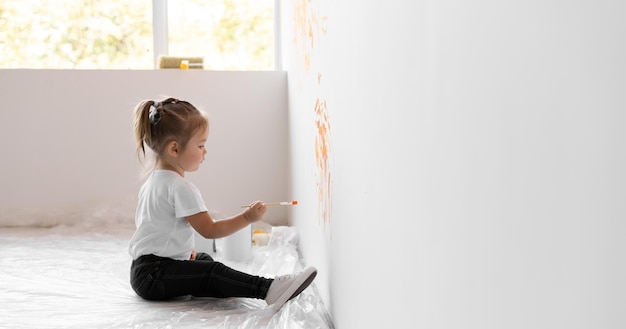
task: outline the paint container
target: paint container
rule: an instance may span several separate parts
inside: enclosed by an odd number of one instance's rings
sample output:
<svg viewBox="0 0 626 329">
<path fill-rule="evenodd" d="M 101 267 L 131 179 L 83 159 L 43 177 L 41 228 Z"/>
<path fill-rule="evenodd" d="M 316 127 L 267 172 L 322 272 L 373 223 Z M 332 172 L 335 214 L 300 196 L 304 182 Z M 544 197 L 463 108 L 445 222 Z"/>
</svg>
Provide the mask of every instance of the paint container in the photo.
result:
<svg viewBox="0 0 626 329">
<path fill-rule="evenodd" d="M 253 233 L 252 240 L 253 246 L 264 246 L 268 245 L 270 238 L 270 234 L 259 230 L 255 230 Z"/>
<path fill-rule="evenodd" d="M 224 238 L 223 251 L 223 256 L 227 259 L 233 261 L 246 261 L 251 257 L 252 253 L 252 229 L 250 224 L 248 226 L 227 237 Z"/>
</svg>

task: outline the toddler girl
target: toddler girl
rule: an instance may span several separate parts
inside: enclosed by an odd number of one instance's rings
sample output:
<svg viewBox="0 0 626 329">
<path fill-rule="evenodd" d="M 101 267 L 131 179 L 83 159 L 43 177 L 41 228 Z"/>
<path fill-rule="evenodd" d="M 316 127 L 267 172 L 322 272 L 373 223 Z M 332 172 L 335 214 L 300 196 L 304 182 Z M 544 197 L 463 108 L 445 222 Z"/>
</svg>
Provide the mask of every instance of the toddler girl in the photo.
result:
<svg viewBox="0 0 626 329">
<path fill-rule="evenodd" d="M 144 101 L 138 105 L 134 114 L 134 125 L 138 157 L 145 159 L 145 145 L 155 153 L 156 159 L 153 170 L 139 191 L 135 220 L 136 230 L 130 241 L 129 252 L 133 259 L 131 267 L 131 286 L 138 295 L 147 300 L 164 300 L 189 295 L 200 297 L 242 297 L 263 299 L 276 310 L 303 291 L 315 278 L 317 271 L 314 267 L 306 267 L 301 273 L 276 277 L 271 279 L 240 272 L 212 259 L 208 254 L 194 252 L 193 229 L 204 237 L 212 239 L 225 237 L 261 219 L 266 211 L 266 207 L 262 201 L 254 201 L 242 212 L 227 219 L 215 220 L 208 214 L 207 208 L 197 187 L 185 178 L 185 173 L 197 170 L 205 158 L 209 126 L 207 117 L 188 102 L 170 98 L 160 102 Z"/>
</svg>

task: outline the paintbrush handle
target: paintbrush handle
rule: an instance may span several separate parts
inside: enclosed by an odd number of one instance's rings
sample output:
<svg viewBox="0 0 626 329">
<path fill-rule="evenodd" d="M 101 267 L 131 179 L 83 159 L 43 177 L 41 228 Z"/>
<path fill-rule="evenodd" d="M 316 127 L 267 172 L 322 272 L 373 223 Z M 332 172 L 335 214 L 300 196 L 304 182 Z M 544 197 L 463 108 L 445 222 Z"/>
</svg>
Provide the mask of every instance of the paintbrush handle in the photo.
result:
<svg viewBox="0 0 626 329">
<path fill-rule="evenodd" d="M 294 200 L 293 201 L 277 202 L 265 203 L 266 206 L 275 206 L 279 205 L 282 206 L 293 205 L 297 205 L 298 203 L 298 201 Z"/>
<path fill-rule="evenodd" d="M 265 206 L 274 206 L 293 205 L 297 205 L 297 201 L 288 201 L 284 202 L 276 202 L 264 203 Z M 249 205 L 242 205 L 241 208 L 245 208 L 250 207 Z"/>
</svg>

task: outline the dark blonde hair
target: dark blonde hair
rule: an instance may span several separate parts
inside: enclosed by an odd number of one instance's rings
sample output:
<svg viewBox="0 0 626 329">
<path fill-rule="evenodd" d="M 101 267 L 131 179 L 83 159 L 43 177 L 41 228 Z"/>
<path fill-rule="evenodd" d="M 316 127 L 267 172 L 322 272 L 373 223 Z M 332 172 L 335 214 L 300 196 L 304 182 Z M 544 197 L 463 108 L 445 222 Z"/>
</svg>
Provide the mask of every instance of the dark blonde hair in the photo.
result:
<svg viewBox="0 0 626 329">
<path fill-rule="evenodd" d="M 148 146 L 159 158 L 163 153 L 168 143 L 172 141 L 177 141 L 183 151 L 187 143 L 194 133 L 200 129 L 208 128 L 208 119 L 206 115 L 201 112 L 188 102 L 172 98 L 168 98 L 158 102 L 150 100 L 141 102 L 136 108 L 134 112 L 134 123 L 135 137 L 137 144 L 137 154 L 141 162 L 145 157 L 145 146 Z"/>
</svg>

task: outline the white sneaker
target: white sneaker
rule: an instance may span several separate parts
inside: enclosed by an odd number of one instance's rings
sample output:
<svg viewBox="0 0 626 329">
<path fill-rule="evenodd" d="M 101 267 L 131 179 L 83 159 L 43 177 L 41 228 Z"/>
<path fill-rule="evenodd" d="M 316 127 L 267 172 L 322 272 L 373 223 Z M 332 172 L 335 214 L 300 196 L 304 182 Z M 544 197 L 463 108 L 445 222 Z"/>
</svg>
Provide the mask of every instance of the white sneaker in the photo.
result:
<svg viewBox="0 0 626 329">
<path fill-rule="evenodd" d="M 302 272 L 296 274 L 277 276 L 269 287 L 267 295 L 265 299 L 268 305 L 272 305 L 273 310 L 277 310 L 285 304 L 285 303 L 298 295 L 309 286 L 316 276 L 317 272 L 316 268 L 310 266 L 305 268 Z"/>
</svg>

